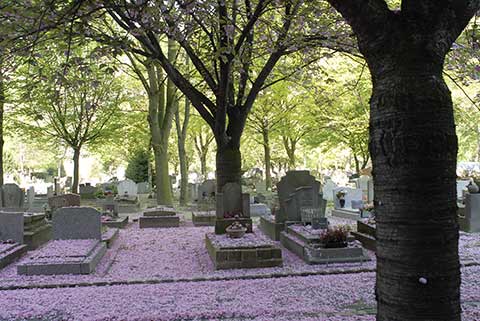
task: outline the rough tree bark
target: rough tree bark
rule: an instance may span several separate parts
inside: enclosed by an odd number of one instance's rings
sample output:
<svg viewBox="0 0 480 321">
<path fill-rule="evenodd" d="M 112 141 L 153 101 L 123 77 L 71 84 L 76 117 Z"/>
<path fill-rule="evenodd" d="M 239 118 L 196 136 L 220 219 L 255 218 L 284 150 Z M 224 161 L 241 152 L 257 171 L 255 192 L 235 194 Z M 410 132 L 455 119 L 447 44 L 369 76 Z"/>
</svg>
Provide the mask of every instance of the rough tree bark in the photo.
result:
<svg viewBox="0 0 480 321">
<path fill-rule="evenodd" d="M 458 225 L 456 219 L 456 199 L 455 192 L 457 141 L 454 122 L 451 94 L 442 77 L 444 59 L 449 49 L 480 5 L 480 1 L 402 0 L 401 10 L 391 11 L 383 0 L 328 0 L 345 18 L 356 34 L 360 50 L 365 57 L 372 75 L 373 89 L 371 100 L 370 133 L 369 149 L 372 157 L 374 182 L 377 229 L 377 271 L 376 294 L 378 304 L 377 321 L 437 320 L 454 321 L 461 319 L 460 298 L 460 269 L 458 253 Z"/>
<path fill-rule="evenodd" d="M 73 193 L 77 193 L 79 192 L 78 188 L 79 184 L 79 166 L 81 147 L 79 146 L 75 146 L 77 147 L 72 147 L 74 152 L 73 159 L 74 166 L 73 173 L 72 192 Z"/>
</svg>

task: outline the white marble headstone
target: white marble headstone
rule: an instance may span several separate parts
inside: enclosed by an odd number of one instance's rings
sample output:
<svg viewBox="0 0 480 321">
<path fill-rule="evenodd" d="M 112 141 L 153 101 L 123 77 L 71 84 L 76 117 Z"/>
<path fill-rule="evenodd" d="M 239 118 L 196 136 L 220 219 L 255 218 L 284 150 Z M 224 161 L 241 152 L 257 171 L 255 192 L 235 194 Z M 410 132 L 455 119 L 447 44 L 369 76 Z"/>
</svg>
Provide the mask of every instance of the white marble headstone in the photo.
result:
<svg viewBox="0 0 480 321">
<path fill-rule="evenodd" d="M 132 196 L 137 196 L 137 184 L 133 181 L 129 179 L 124 180 L 119 182 L 117 188 L 119 197 L 120 196 L 127 196 L 125 195 Z"/>
<path fill-rule="evenodd" d="M 344 208 L 348 209 L 352 209 L 352 200 L 357 201 L 362 201 L 363 197 L 363 193 L 361 189 L 357 189 L 346 187 L 338 187 L 333 189 L 332 195 L 334 202 L 335 209 L 337 209 L 341 208 L 340 205 L 338 198 L 336 196 L 337 192 L 342 191 L 342 190 L 346 193 L 344 198 L 345 200 L 345 204 Z"/>
<path fill-rule="evenodd" d="M 457 199 L 462 199 L 463 197 L 463 191 L 470 182 L 470 180 L 457 180 L 456 184 L 457 192 Z"/>
<path fill-rule="evenodd" d="M 332 201 L 335 199 L 331 196 L 333 196 L 333 190 L 337 187 L 335 183 L 329 178 L 328 178 L 323 185 L 323 189 L 322 190 L 323 194 L 323 198 L 328 201 Z"/>
</svg>

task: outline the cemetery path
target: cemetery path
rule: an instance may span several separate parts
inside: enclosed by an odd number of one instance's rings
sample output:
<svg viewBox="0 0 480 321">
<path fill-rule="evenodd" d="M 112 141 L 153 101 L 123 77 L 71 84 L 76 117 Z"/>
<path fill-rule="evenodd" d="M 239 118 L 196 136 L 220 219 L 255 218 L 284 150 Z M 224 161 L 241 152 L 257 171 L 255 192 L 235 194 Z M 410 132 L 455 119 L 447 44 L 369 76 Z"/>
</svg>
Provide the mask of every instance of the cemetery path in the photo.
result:
<svg viewBox="0 0 480 321">
<path fill-rule="evenodd" d="M 2 291 L 0 303 L 0 320 L 70 320 L 83 321 L 106 320 L 163 320 L 167 321 L 192 320 L 253 320 L 257 321 L 278 320 L 305 321 L 309 320 L 326 321 L 360 321 L 375 320 L 374 284 L 375 280 L 375 273 L 355 273 L 339 275 L 323 275 L 270 279 L 190 282 L 180 282 L 149 285 L 126 285 L 91 287 Z M 480 320 L 480 266 L 463 268 L 462 296 L 463 320 L 470 321 Z"/>
</svg>

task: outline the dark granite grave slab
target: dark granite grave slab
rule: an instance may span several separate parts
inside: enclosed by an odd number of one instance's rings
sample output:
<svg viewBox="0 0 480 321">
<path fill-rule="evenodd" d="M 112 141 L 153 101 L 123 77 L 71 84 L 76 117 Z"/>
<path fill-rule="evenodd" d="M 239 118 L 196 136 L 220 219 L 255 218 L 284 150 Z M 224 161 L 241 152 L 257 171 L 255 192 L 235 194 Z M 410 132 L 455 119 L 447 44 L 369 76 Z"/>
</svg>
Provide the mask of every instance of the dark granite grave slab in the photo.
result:
<svg viewBox="0 0 480 321">
<path fill-rule="evenodd" d="M 52 238 L 52 227 L 50 223 L 46 220 L 46 214 L 40 213 L 25 213 L 24 216 L 24 243 L 28 245 L 28 250 L 33 250 L 37 248 L 48 241 Z"/>
<path fill-rule="evenodd" d="M 37 252 L 32 254 L 29 260 L 18 265 L 17 268 L 17 273 L 23 275 L 49 275 L 72 274 L 88 274 L 93 272 L 106 251 L 106 243 L 96 240 L 56 240 L 48 243 Z M 58 250 L 63 248 L 64 251 Z"/>
<path fill-rule="evenodd" d="M 139 227 L 142 228 L 162 228 L 179 227 L 180 221 L 178 214 L 173 216 L 143 216 L 139 218 Z"/>
<path fill-rule="evenodd" d="M 102 220 L 102 225 L 107 227 L 114 228 L 123 228 L 127 226 L 129 219 L 129 217 L 127 216 L 125 217 L 111 217 L 107 220 Z"/>
<path fill-rule="evenodd" d="M 361 242 L 363 247 L 367 249 L 375 252 L 376 250 L 376 239 L 375 235 L 376 231 L 375 225 L 366 223 L 361 221 L 357 221 L 357 230 L 358 231 L 350 233 L 355 237 L 355 239 Z"/>
<path fill-rule="evenodd" d="M 261 231 L 271 239 L 277 241 L 281 240 L 280 239 L 280 233 L 284 230 L 285 224 L 283 223 L 277 223 L 274 216 L 264 216 L 260 217 L 260 223 L 259 227 Z"/>
<path fill-rule="evenodd" d="M 106 232 L 102 233 L 102 242 L 104 242 L 106 244 L 107 248 L 111 248 L 113 245 L 113 244 L 117 239 L 119 235 L 119 229 L 117 228 L 109 228 Z"/>
<path fill-rule="evenodd" d="M 23 244 L 15 243 L 6 243 L 0 242 L 0 269 L 3 268 L 8 265 L 20 258 L 23 254 L 27 252 L 27 245 Z"/>
<path fill-rule="evenodd" d="M 209 233 L 205 238 L 207 250 L 214 264 L 216 270 L 225 269 L 248 268 L 262 268 L 282 266 L 283 262 L 281 249 L 271 241 L 261 237 L 253 233 L 247 233 L 244 237 L 237 239 L 229 239 L 227 235 L 220 235 Z"/>
<path fill-rule="evenodd" d="M 363 248 L 359 247 L 329 248 L 324 248 L 320 246 L 320 240 L 309 232 L 302 232 L 302 229 L 293 229 L 292 226 L 287 226 L 284 232 L 281 232 L 280 237 L 280 243 L 288 249 L 304 260 L 307 264 L 321 264 L 336 263 L 359 262 L 370 260 Z"/>
<path fill-rule="evenodd" d="M 215 212 L 192 212 L 192 221 L 194 226 L 215 226 L 216 214 Z"/>
</svg>

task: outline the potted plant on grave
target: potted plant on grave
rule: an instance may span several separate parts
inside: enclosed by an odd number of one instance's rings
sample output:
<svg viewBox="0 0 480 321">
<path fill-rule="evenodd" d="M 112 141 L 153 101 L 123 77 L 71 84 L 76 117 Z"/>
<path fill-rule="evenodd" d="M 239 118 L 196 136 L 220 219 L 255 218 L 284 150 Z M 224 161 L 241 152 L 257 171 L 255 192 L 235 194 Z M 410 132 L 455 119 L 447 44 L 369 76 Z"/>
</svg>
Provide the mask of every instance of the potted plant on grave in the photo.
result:
<svg viewBox="0 0 480 321">
<path fill-rule="evenodd" d="M 345 204 L 345 198 L 346 192 L 345 190 L 341 190 L 336 193 L 336 196 L 339 201 L 340 207 L 343 208 L 344 208 Z"/>
<path fill-rule="evenodd" d="M 227 235 L 231 238 L 240 238 L 244 236 L 247 230 L 247 228 L 237 221 L 236 221 L 233 223 L 227 227 L 226 226 L 226 231 Z"/>
<path fill-rule="evenodd" d="M 349 227 L 345 226 L 336 226 L 338 227 L 328 228 L 323 232 L 319 235 L 320 243 L 320 247 L 327 248 L 340 248 L 347 247 L 348 243 L 347 242 L 347 237 L 349 233 Z"/>
</svg>

